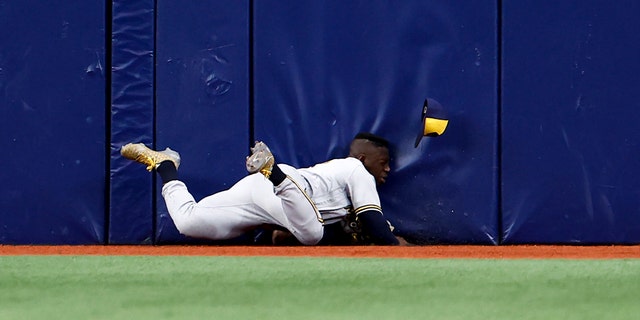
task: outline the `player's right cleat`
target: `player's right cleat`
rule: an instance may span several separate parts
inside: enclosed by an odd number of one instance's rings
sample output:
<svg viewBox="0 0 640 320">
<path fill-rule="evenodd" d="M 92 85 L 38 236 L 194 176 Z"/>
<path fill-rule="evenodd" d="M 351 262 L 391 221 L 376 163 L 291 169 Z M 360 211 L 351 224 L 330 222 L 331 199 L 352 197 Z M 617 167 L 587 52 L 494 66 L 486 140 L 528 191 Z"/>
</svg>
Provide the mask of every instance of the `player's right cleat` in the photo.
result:
<svg viewBox="0 0 640 320">
<path fill-rule="evenodd" d="M 260 172 L 262 174 L 268 179 L 271 175 L 272 171 L 275 161 L 274 157 L 267 145 L 260 141 L 256 141 L 256 142 L 253 148 L 251 148 L 252 154 L 251 156 L 247 157 L 246 164 L 247 171 L 250 173 Z"/>
<path fill-rule="evenodd" d="M 134 143 L 125 144 L 121 149 L 121 155 L 126 158 L 140 163 L 146 165 L 148 171 L 151 171 L 159 166 L 162 161 L 172 161 L 177 169 L 180 163 L 180 155 L 175 151 L 167 148 L 163 151 L 155 151 L 148 148 L 142 143 L 132 144 Z"/>
</svg>

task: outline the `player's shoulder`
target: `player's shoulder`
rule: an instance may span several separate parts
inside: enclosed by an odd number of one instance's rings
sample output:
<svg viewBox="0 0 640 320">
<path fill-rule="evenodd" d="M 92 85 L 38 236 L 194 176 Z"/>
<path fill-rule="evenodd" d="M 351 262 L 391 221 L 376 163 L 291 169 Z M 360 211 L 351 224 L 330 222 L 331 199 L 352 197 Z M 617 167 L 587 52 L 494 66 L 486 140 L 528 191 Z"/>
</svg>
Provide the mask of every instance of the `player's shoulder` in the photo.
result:
<svg viewBox="0 0 640 320">
<path fill-rule="evenodd" d="M 331 160 L 326 162 L 327 165 L 335 168 L 339 168 L 345 171 L 350 171 L 354 170 L 358 168 L 364 168 L 364 166 L 361 161 L 355 158 L 351 157 L 346 157 L 348 158 L 341 158 L 333 159 Z"/>
<path fill-rule="evenodd" d="M 355 166 L 359 163 L 361 163 L 359 160 L 351 157 L 347 157 L 349 158 L 336 158 L 314 165 L 315 166 L 327 166 L 331 165 L 336 166 Z"/>
<path fill-rule="evenodd" d="M 361 166 L 362 164 L 363 163 L 359 160 L 355 158 L 351 157 L 347 157 L 345 158 L 339 158 L 330 160 L 329 162 L 332 162 L 338 164 L 350 166 Z"/>
<path fill-rule="evenodd" d="M 341 176 L 345 175 L 349 175 L 353 172 L 359 170 L 360 168 L 365 169 L 361 161 L 357 159 L 352 157 L 346 158 L 338 158 L 327 161 L 316 165 L 309 169 L 313 171 L 323 172 Z"/>
<path fill-rule="evenodd" d="M 359 159 L 352 157 L 347 158 L 335 159 L 335 167 L 337 168 L 348 177 L 359 179 L 370 177 L 372 177 L 371 175 L 365 167 L 363 163 Z"/>
</svg>

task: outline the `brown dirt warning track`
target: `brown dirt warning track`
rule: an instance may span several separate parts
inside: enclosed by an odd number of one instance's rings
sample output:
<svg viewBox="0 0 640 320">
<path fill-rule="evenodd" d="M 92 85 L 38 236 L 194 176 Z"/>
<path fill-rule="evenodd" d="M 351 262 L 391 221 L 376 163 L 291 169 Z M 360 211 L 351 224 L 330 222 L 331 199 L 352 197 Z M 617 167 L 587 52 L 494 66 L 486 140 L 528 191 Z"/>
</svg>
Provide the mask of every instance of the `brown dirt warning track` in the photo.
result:
<svg viewBox="0 0 640 320">
<path fill-rule="evenodd" d="M 289 256 L 312 257 L 365 257 L 388 258 L 475 258 L 498 259 L 622 259 L 630 258 L 635 259 L 640 258 L 640 245 L 584 246 L 550 245 L 479 246 L 470 245 L 445 245 L 392 247 L 372 246 L 316 247 L 234 246 L 202 246 L 162 245 L 158 246 L 144 245 L 79 245 L 75 246 L 63 245 L 50 246 L 8 245 L 0 245 L 0 256 L 17 255 L 145 255 L 168 256 Z"/>
</svg>

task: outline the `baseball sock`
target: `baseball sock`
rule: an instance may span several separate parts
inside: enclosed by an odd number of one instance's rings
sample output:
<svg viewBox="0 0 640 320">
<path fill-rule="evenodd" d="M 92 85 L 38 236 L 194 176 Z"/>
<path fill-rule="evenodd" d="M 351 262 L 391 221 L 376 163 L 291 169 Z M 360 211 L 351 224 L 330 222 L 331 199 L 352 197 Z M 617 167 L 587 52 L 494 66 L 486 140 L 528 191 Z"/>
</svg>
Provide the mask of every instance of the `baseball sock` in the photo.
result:
<svg viewBox="0 0 640 320">
<path fill-rule="evenodd" d="M 279 168 L 277 164 L 274 164 L 272 170 L 269 180 L 273 183 L 274 186 L 278 186 L 280 184 L 285 180 L 286 176 L 286 174 Z"/>
<path fill-rule="evenodd" d="M 178 177 L 177 170 L 173 162 L 168 160 L 164 160 L 166 161 L 161 162 L 159 166 L 156 169 L 156 170 L 160 176 L 164 184 L 170 181 L 177 180 L 178 180 Z"/>
</svg>

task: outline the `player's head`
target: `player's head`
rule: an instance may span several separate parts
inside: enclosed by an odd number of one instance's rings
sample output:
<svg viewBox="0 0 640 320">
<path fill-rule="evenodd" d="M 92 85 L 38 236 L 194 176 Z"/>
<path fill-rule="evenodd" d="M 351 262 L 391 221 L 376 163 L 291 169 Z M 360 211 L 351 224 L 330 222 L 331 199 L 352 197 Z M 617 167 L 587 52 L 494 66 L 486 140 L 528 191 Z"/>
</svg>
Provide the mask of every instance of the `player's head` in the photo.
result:
<svg viewBox="0 0 640 320">
<path fill-rule="evenodd" d="M 349 156 L 359 159 L 364 165 L 368 172 L 374 176 L 376 183 L 381 184 L 385 182 L 390 170 L 389 142 L 382 137 L 366 132 L 361 132 L 356 135 L 351 143 Z"/>
</svg>

